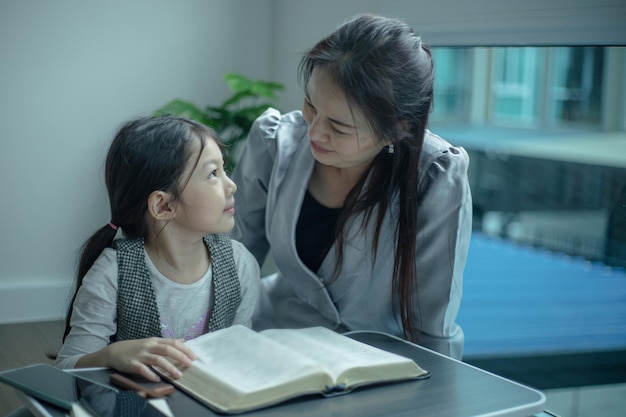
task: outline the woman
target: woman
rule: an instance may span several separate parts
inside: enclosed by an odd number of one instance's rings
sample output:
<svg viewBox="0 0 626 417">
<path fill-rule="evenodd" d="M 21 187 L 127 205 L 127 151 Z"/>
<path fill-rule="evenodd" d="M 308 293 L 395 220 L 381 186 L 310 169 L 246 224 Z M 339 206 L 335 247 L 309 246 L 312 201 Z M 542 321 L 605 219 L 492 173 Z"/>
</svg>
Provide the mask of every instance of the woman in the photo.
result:
<svg viewBox="0 0 626 417">
<path fill-rule="evenodd" d="M 306 92 L 302 110 L 283 114 L 269 108 L 254 124 L 232 178 L 239 187 L 233 238 L 242 241 L 261 264 L 271 249 L 278 272 L 263 279 L 264 296 L 252 327 L 305 327 L 319 325 L 338 330 L 378 330 L 402 337 L 456 358 L 462 356 L 463 332 L 455 322 L 461 298 L 463 273 L 471 232 L 471 199 L 467 175 L 469 157 L 463 149 L 453 146 L 426 129 L 432 104 L 434 72 L 429 48 L 401 21 L 373 15 L 358 15 L 339 27 L 305 54 L 299 65 L 299 76 Z"/>
</svg>

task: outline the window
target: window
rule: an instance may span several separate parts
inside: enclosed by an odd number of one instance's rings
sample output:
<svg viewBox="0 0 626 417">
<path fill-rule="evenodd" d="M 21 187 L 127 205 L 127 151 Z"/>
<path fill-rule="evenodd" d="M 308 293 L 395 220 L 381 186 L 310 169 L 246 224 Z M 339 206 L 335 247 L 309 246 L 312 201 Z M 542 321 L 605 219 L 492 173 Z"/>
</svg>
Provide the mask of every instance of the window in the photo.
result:
<svg viewBox="0 0 626 417">
<path fill-rule="evenodd" d="M 553 64 L 550 69 L 551 80 L 548 84 L 546 90 L 550 93 L 547 99 L 547 116 L 549 124 L 556 126 L 563 125 L 600 126 L 602 121 L 600 116 L 601 112 L 604 79 L 605 51 L 603 47 L 565 47 L 549 49 L 549 58 Z"/>
<path fill-rule="evenodd" d="M 466 69 L 470 67 L 470 50 L 463 48 L 437 48 L 432 51 L 436 68 L 435 105 L 438 113 L 449 120 L 466 121 L 470 103 L 471 75 Z"/>
<path fill-rule="evenodd" d="M 589 46 L 573 47 L 515 47 L 474 48 L 470 47 L 432 48 L 436 71 L 435 102 L 430 127 L 452 142 L 464 146 L 472 158 L 470 173 L 475 213 L 475 229 L 488 233 L 611 265 L 626 266 L 626 231 L 615 227 L 613 222 L 626 186 L 626 136 L 623 118 L 626 100 L 626 48 Z"/>
<path fill-rule="evenodd" d="M 536 48 L 509 47 L 511 48 L 497 48 L 493 50 L 492 71 L 494 75 L 491 81 L 491 92 L 492 98 L 489 112 L 494 123 L 505 124 L 511 123 L 524 125 L 535 124 L 538 117 L 539 90 L 541 83 L 539 67 L 542 66 L 543 57 Z"/>
<path fill-rule="evenodd" d="M 625 48 L 591 47 L 496 47 L 492 48 L 433 48 L 436 70 L 436 90 L 433 121 L 446 123 L 462 121 L 472 121 L 479 124 L 486 123 L 498 126 L 541 128 L 567 128 L 601 130 L 624 130 L 624 125 L 617 123 L 606 125 L 609 119 L 619 119 L 618 115 L 623 113 L 626 99 L 624 75 L 618 74 L 624 63 Z M 606 94 L 614 90 L 611 98 Z"/>
</svg>

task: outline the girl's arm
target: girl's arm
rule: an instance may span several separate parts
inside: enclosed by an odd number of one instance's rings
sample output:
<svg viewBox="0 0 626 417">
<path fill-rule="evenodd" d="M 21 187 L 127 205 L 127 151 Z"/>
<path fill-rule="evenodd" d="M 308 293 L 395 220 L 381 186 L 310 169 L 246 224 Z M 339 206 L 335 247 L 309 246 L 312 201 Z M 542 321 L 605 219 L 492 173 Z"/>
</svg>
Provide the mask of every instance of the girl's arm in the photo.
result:
<svg viewBox="0 0 626 417">
<path fill-rule="evenodd" d="M 232 240 L 234 256 L 241 288 L 241 301 L 232 325 L 240 324 L 250 328 L 252 325 L 252 317 L 255 309 L 259 301 L 261 284 L 260 277 L 260 268 L 255 258 L 245 247 L 242 243 Z"/>
<path fill-rule="evenodd" d="M 167 372 L 175 378 L 182 376 L 180 371 L 171 360 L 183 368 L 190 366 L 195 357 L 191 349 L 184 344 L 184 340 L 160 338 L 151 338 L 114 342 L 98 351 L 81 356 L 77 361 L 75 367 L 79 368 L 92 367 L 109 367 L 122 372 L 138 374 L 151 381 L 159 381 L 160 377 L 150 369 L 150 366 L 158 366 Z"/>
<path fill-rule="evenodd" d="M 176 374 L 171 364 L 164 362 L 166 357 L 179 361 L 184 366 L 194 359 L 193 353 L 178 340 L 155 338 L 110 343 L 111 337 L 116 333 L 117 291 L 117 254 L 115 250 L 106 248 L 85 276 L 75 299 L 71 322 L 71 329 L 56 359 L 55 366 L 65 369 L 80 367 L 110 367 L 120 371 L 138 373 L 151 380 L 158 380 L 158 376 L 151 371 L 148 365 L 163 365 L 165 370 L 170 370 Z"/>
<path fill-rule="evenodd" d="M 96 260 L 91 268 L 84 277 L 83 282 L 77 293 L 73 306 L 73 310 L 70 324 L 72 329 L 65 339 L 54 365 L 64 369 L 74 368 L 78 359 L 84 355 L 99 351 L 107 346 L 110 342 L 111 338 L 116 332 L 117 288 L 117 252 L 107 247 Z"/>
</svg>

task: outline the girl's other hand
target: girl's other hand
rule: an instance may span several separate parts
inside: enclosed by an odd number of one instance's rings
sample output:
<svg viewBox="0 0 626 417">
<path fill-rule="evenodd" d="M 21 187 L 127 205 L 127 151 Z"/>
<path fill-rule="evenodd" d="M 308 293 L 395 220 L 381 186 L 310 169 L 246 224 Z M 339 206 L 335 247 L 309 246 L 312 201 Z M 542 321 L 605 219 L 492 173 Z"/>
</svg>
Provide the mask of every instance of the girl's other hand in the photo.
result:
<svg viewBox="0 0 626 417">
<path fill-rule="evenodd" d="M 157 366 L 167 372 L 174 378 L 180 378 L 182 374 L 179 368 L 186 368 L 190 366 L 192 361 L 196 359 L 195 355 L 191 349 L 185 345 L 183 339 L 170 339 L 154 337 L 150 338 L 115 342 L 107 346 L 106 365 L 121 372 L 136 373 L 151 381 L 160 381 L 160 377 L 151 370 L 150 366 Z"/>
</svg>

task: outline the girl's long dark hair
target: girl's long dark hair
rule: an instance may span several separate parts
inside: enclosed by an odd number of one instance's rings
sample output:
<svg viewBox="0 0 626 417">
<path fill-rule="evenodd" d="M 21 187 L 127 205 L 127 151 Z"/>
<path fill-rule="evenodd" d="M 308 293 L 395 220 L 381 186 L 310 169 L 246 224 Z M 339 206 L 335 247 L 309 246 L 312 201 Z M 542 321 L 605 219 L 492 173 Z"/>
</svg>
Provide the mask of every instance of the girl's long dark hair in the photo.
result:
<svg viewBox="0 0 626 417">
<path fill-rule="evenodd" d="M 345 94 L 350 105 L 362 112 L 379 141 L 390 141 L 394 147 L 394 153 L 382 151 L 376 156 L 367 175 L 362 178 L 348 195 L 336 228 L 338 255 L 337 272 L 343 260 L 344 228 L 349 219 L 360 213 L 364 213 L 364 228 L 369 221 L 376 221 L 375 233 L 371 248 L 374 259 L 384 217 L 394 197 L 399 203 L 399 218 L 395 228 L 395 253 L 391 294 L 394 308 L 398 308 L 405 339 L 415 340 L 415 314 L 413 300 L 418 274 L 415 268 L 418 202 L 417 197 L 419 160 L 433 99 L 434 69 L 430 50 L 409 26 L 401 21 L 374 15 L 362 14 L 350 19 L 308 51 L 301 60 L 298 71 L 301 83 L 306 87 L 314 68 L 318 68 L 330 75 Z"/>
<path fill-rule="evenodd" d="M 125 238 L 133 239 L 146 236 L 148 226 L 146 219 L 148 197 L 152 192 L 159 190 L 171 193 L 174 199 L 178 199 L 188 180 L 183 174 L 190 157 L 197 148 L 192 145 L 197 142 L 201 153 L 208 138 L 215 139 L 223 153 L 223 143 L 212 129 L 189 119 L 168 115 L 137 118 L 122 125 L 115 136 L 108 152 L 105 164 L 105 181 L 109 199 L 112 225 L 122 230 Z M 117 232 L 111 225 L 106 224 L 95 232 L 81 247 L 73 296 L 69 305 L 65 321 L 64 341 L 69 333 L 73 305 L 84 278 L 104 249 L 111 246 Z"/>
</svg>

